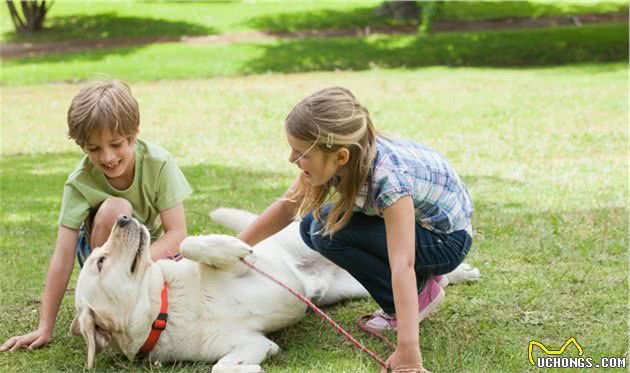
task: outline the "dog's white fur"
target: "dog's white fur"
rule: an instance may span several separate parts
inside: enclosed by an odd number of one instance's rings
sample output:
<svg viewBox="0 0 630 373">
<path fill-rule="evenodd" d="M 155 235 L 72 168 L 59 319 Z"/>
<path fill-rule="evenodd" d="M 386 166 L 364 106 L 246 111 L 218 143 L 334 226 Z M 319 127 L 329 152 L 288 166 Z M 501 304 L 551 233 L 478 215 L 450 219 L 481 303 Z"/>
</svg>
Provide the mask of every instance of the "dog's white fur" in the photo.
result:
<svg viewBox="0 0 630 373">
<path fill-rule="evenodd" d="M 160 293 L 164 282 L 168 283 L 168 324 L 148 357 L 154 361 L 190 360 L 215 362 L 212 372 L 263 372 L 259 364 L 268 356 L 279 352 L 279 347 L 264 335 L 297 322 L 304 316 L 307 307 L 289 292 L 245 266 L 239 259 L 244 258 L 320 305 L 332 304 L 343 299 L 367 297 L 368 293 L 353 277 L 308 247 L 300 240 L 297 222 L 252 248 L 234 237 L 225 235 L 190 236 L 180 245 L 184 260 L 177 262 L 167 260 L 151 261 L 149 254 L 149 232 L 134 219 L 125 224 L 120 218 L 106 243 L 92 252 L 79 275 L 75 298 L 77 315 L 71 326 L 72 334 L 83 336 L 88 347 L 88 368 L 94 368 L 95 353 L 112 343 L 132 360 L 146 340 L 160 307 Z M 219 209 L 210 215 L 215 220 L 239 232 L 257 217 L 249 212 L 232 209 Z M 448 276 L 451 282 L 472 281 L 479 279 L 479 270 L 464 264 Z M 131 271 L 135 257 L 135 269 Z"/>
</svg>

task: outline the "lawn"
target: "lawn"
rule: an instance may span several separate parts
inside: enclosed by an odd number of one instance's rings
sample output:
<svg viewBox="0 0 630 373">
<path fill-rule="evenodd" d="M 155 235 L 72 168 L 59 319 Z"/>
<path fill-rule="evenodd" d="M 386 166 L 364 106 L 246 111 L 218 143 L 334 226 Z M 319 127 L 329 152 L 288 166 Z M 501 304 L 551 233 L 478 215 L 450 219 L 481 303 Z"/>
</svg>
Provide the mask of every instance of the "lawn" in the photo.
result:
<svg viewBox="0 0 630 373">
<path fill-rule="evenodd" d="M 481 282 L 450 287 L 439 312 L 421 325 L 421 341 L 426 367 L 435 372 L 534 372 L 527 359 L 527 345 L 532 338 L 556 348 L 573 335 L 590 358 L 628 355 L 628 260 L 627 66 L 626 62 L 509 68 L 485 66 L 388 69 L 380 67 L 358 71 L 318 72 L 135 83 L 131 87 L 141 106 L 141 137 L 161 144 L 174 154 L 195 191 L 186 205 L 189 233 L 227 232 L 207 219 L 208 211 L 224 205 L 259 212 L 281 194 L 297 171 L 287 162 L 288 148 L 283 139 L 282 120 L 295 102 L 318 88 L 334 84 L 349 87 L 370 110 L 378 130 L 423 142 L 445 154 L 464 178 L 475 202 L 474 224 L 477 238 L 467 261 L 481 269 Z M 46 267 L 54 246 L 57 217 L 64 180 L 83 154 L 66 136 L 65 117 L 68 104 L 80 86 L 71 84 L 2 87 L 2 158 L 0 162 L 0 250 L 4 260 L 0 262 L 0 340 L 35 328 Z M 347 343 L 312 313 L 304 321 L 272 336 L 284 351 L 263 365 L 268 372 L 377 372 L 377 366 Z M 66 335 L 74 310 L 71 290 L 61 306 L 54 342 L 42 350 L 0 354 L 0 372 L 82 371 L 85 363 L 83 340 Z M 126 360 L 111 351 L 98 356 L 98 371 L 113 372 L 119 370 L 173 372 L 207 371 L 211 365 L 196 363 L 165 364 L 161 367 Z M 354 324 L 356 317 L 377 307 L 372 300 L 361 300 L 327 308 L 335 318 L 384 356 L 386 346 L 360 334 Z"/>
<path fill-rule="evenodd" d="M 0 83 L 7 85 L 37 84 L 47 82 L 75 82 L 87 79 L 99 73 L 115 76 L 130 81 L 164 80 L 269 73 L 287 73 L 321 71 L 367 70 L 383 68 L 404 68 L 439 65 L 443 66 L 512 67 L 556 65 L 560 64 L 626 61 L 628 56 L 628 24 L 606 24 L 518 30 L 438 34 L 429 36 L 403 35 L 328 38 L 219 45 L 204 45 L 180 43 L 167 43 L 75 53 L 59 54 L 3 61 Z"/>
<path fill-rule="evenodd" d="M 376 16 L 374 12 L 381 2 L 377 0 L 353 2 L 310 1 L 292 2 L 240 2 L 236 1 L 210 2 L 137 1 L 95 2 L 57 1 L 52 7 L 45 23 L 46 32 L 30 35 L 16 35 L 6 6 L 0 7 L 0 41 L 44 41 L 74 39 L 105 39 L 217 34 L 254 31 L 281 32 L 311 29 L 363 27 L 370 25 L 377 25 L 399 23 L 412 23 L 416 21 L 398 21 Z M 537 0 L 533 1 L 511 1 L 501 2 L 473 1 L 445 2 L 436 20 L 455 20 L 488 19 L 508 17 L 519 17 L 570 16 L 583 14 L 627 11 L 627 2 L 622 0 L 604 1 L 561 1 Z"/>
</svg>

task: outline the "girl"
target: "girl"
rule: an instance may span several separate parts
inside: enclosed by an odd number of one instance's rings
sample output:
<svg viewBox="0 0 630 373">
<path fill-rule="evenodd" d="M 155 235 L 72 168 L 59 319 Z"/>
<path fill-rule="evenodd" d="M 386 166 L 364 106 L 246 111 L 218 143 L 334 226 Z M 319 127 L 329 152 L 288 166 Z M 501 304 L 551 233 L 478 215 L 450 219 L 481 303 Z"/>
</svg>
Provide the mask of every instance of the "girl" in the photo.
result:
<svg viewBox="0 0 630 373">
<path fill-rule="evenodd" d="M 291 149 L 289 160 L 302 171 L 284 197 L 269 206 L 238 238 L 252 246 L 285 227 L 297 216 L 302 219 L 300 229 L 303 240 L 311 248 L 346 270 L 364 286 L 382 309 L 374 313 L 365 326 L 377 331 L 397 329 L 397 348 L 387 361 L 393 371 L 424 372 L 419 345 L 419 323 L 443 300 L 446 277 L 440 276 L 453 270 L 463 261 L 472 243 L 471 230 L 472 202 L 464 184 L 447 160 L 439 154 L 423 145 L 407 141 L 390 139 L 376 133 L 368 112 L 346 88 L 334 87 L 319 91 L 301 101 L 291 111 L 285 121 L 287 139 Z"/>
</svg>

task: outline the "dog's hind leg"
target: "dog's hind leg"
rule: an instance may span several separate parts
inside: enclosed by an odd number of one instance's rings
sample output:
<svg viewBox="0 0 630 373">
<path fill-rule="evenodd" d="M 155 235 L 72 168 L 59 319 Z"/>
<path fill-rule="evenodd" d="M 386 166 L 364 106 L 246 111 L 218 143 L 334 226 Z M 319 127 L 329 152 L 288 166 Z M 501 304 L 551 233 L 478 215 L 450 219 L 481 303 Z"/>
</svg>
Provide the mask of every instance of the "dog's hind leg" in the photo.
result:
<svg viewBox="0 0 630 373">
<path fill-rule="evenodd" d="M 354 278 L 346 271 L 341 269 L 337 269 L 331 281 L 330 286 L 320 299 L 315 303 L 319 306 L 323 306 L 333 304 L 342 300 L 358 298 L 365 298 L 369 296 L 369 294 L 365 288 Z"/>
<path fill-rule="evenodd" d="M 280 349 L 276 344 L 260 334 L 251 335 L 251 339 L 242 344 L 238 344 L 233 350 L 219 360 L 212 368 L 212 373 L 259 373 L 264 371 L 259 364 L 263 362 L 268 356 L 276 354 Z"/>
<path fill-rule="evenodd" d="M 257 215 L 254 214 L 247 211 L 237 209 L 229 208 L 219 208 L 209 213 L 210 217 L 213 221 L 238 232 L 242 231 L 250 224 L 256 219 Z"/>
<path fill-rule="evenodd" d="M 225 269 L 239 263 L 240 259 L 244 258 L 252 253 L 251 247 L 237 238 L 232 236 L 213 234 L 214 235 L 196 236 L 187 237 L 180 245 L 182 255 L 186 258 L 219 269 Z"/>
</svg>

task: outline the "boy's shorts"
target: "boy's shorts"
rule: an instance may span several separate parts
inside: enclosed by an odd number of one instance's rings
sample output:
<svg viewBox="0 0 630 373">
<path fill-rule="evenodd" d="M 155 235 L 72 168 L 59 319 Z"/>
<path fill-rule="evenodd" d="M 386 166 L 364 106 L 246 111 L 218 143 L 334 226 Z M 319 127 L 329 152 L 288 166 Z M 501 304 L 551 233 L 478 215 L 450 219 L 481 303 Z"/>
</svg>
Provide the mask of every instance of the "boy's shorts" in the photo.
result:
<svg viewBox="0 0 630 373">
<path fill-rule="evenodd" d="M 90 244 L 91 232 L 94 218 L 100 206 L 100 204 L 95 207 L 90 209 L 88 216 L 85 220 L 81 225 L 79 229 L 79 236 L 76 247 L 76 251 L 77 259 L 81 268 L 83 267 L 83 265 L 92 251 Z"/>
<path fill-rule="evenodd" d="M 76 251 L 77 259 L 81 269 L 85 261 L 91 252 L 90 242 L 89 237 L 85 228 L 85 223 L 83 223 L 80 228 L 79 233 L 79 237 L 77 242 Z"/>
</svg>

